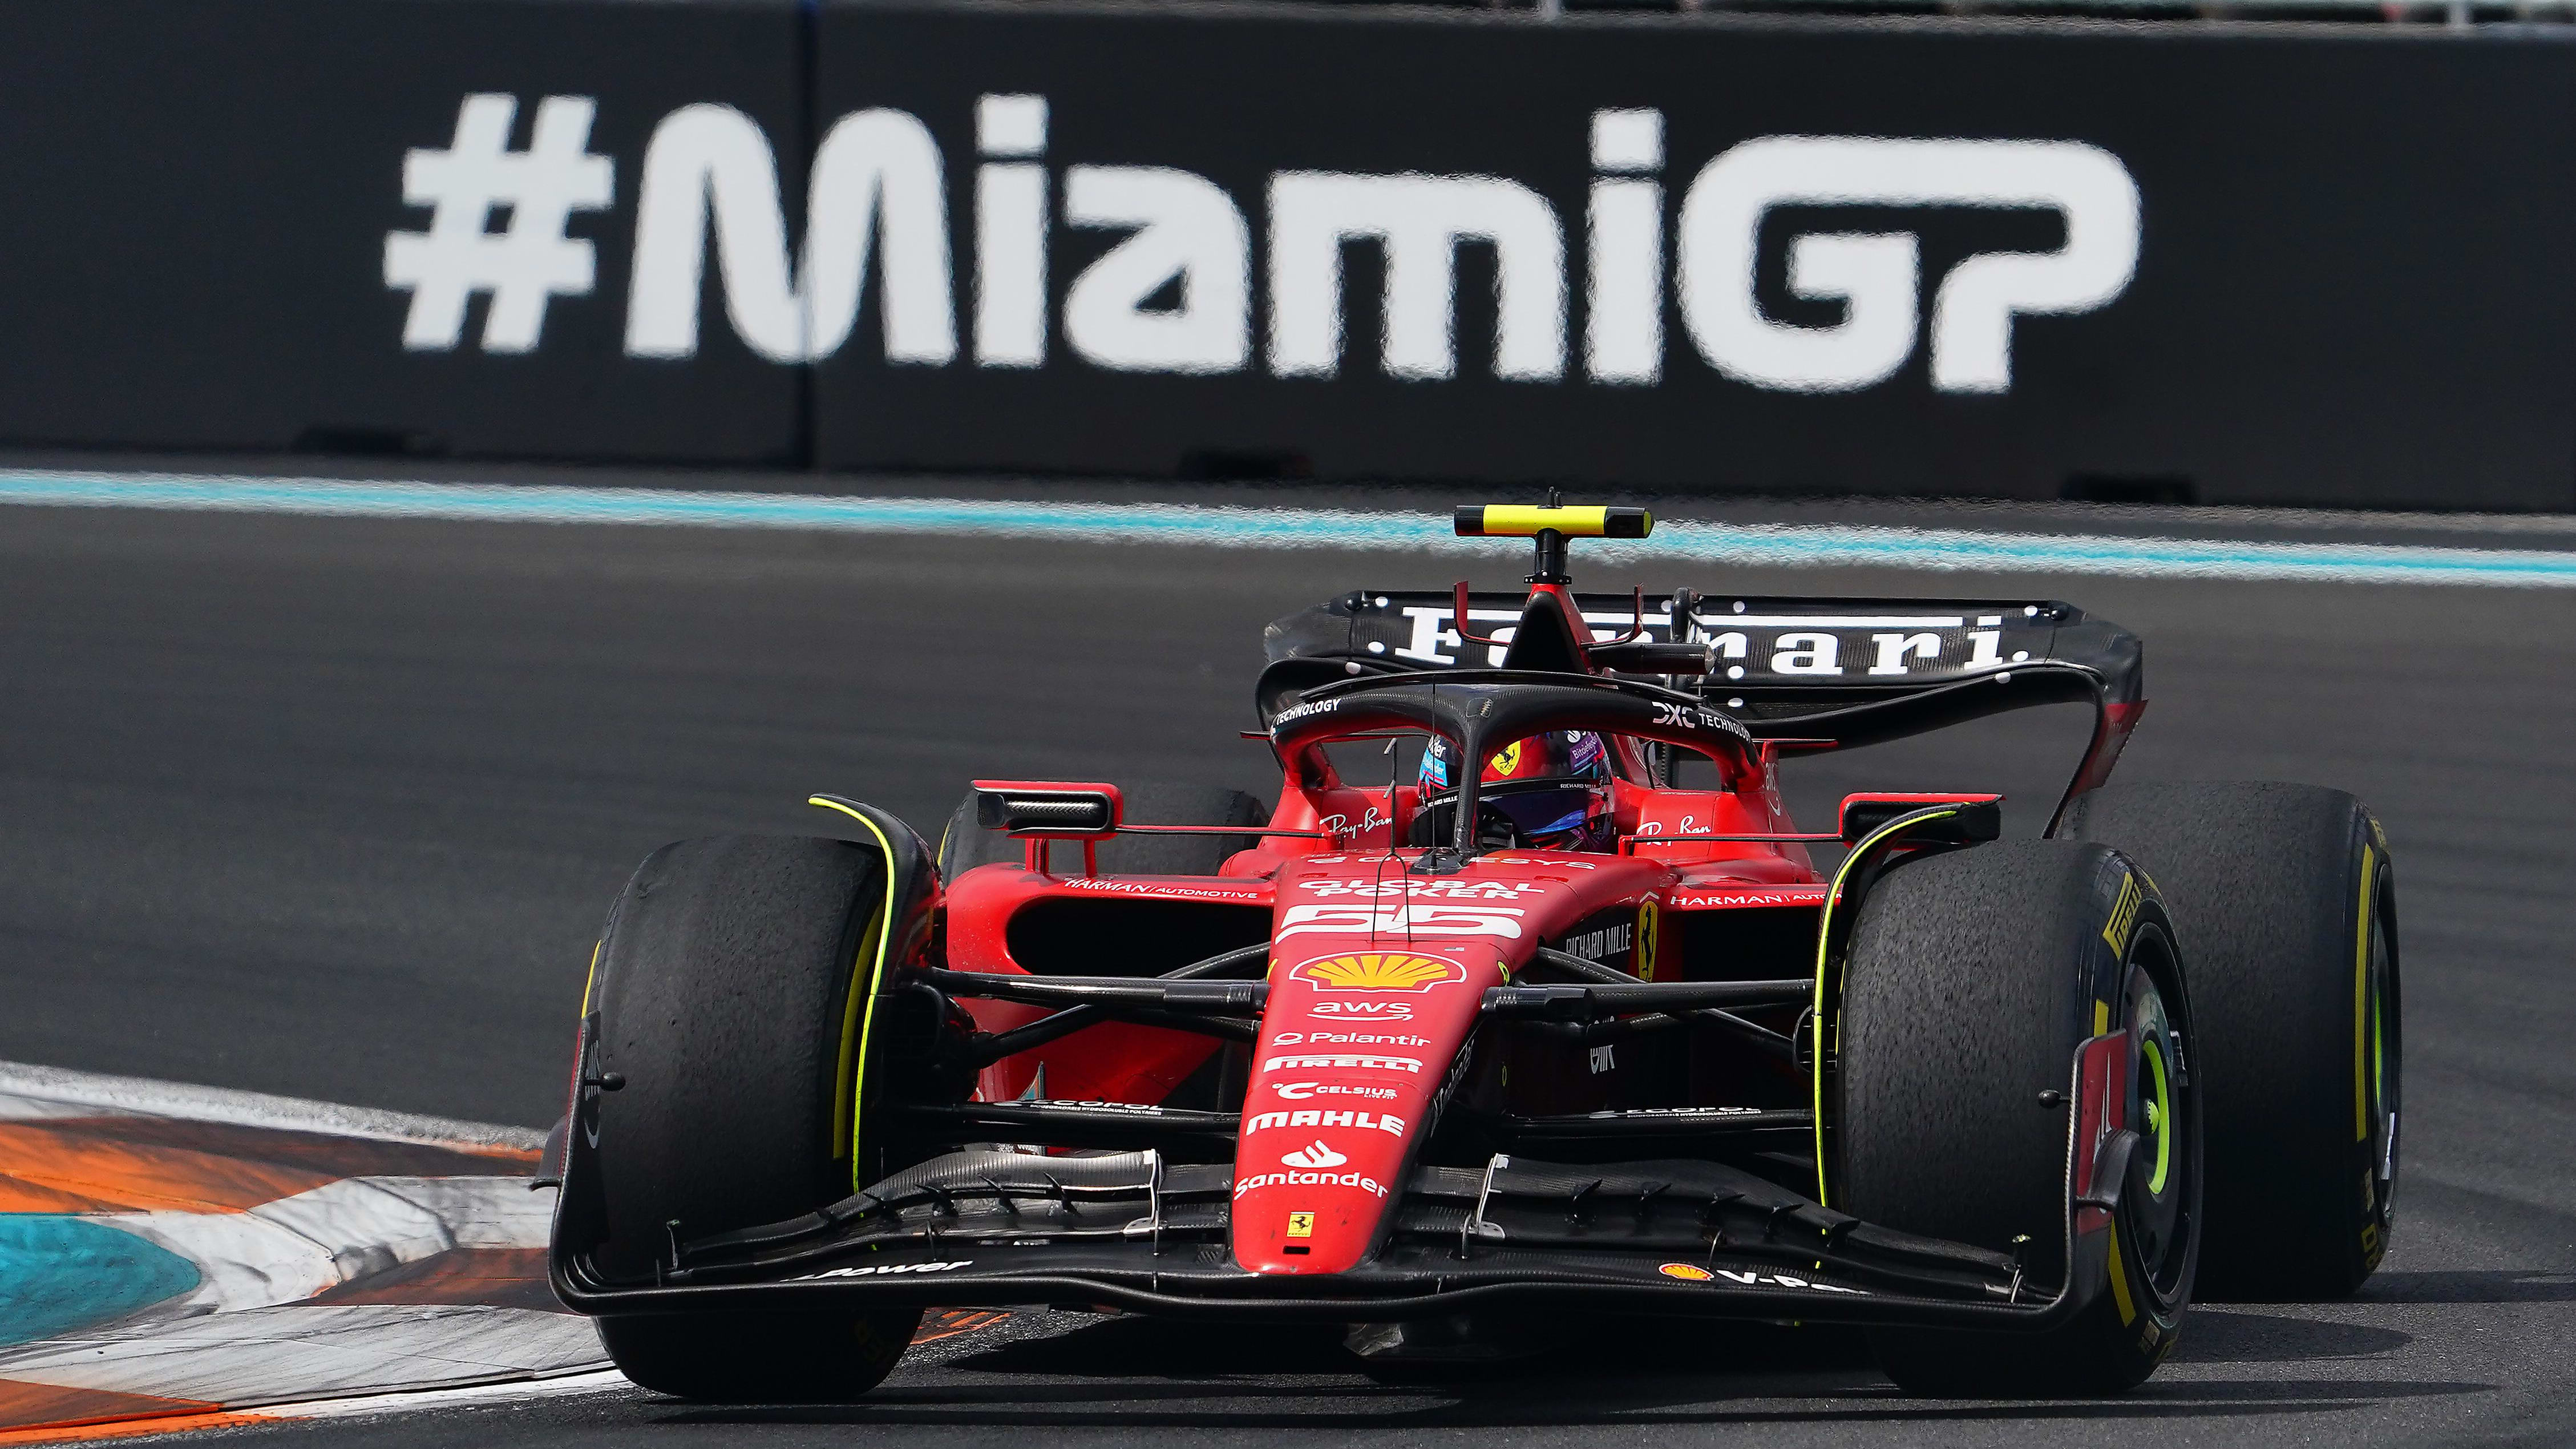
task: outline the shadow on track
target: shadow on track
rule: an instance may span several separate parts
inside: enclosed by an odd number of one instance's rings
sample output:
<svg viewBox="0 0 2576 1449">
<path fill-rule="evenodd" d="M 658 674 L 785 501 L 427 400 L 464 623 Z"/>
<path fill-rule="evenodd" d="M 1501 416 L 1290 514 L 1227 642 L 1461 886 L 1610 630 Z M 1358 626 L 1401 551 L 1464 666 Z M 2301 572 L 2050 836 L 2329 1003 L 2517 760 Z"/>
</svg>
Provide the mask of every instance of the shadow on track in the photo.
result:
<svg viewBox="0 0 2576 1449">
<path fill-rule="evenodd" d="M 2576 1302 L 2576 1274 L 2565 1271 L 2508 1269 L 2488 1271 L 2378 1272 L 2355 1298 L 2362 1303 L 2482 1304 Z"/>
<path fill-rule="evenodd" d="M 2173 1363 L 2287 1363 L 2358 1358 L 2398 1350 L 2413 1342 L 2414 1335 L 2392 1329 L 2340 1322 L 2222 1310 L 2199 1310 L 2191 1315 L 2171 1358 Z"/>
<path fill-rule="evenodd" d="M 1121 1317 L 960 1353 L 937 1366 L 937 1382 L 890 1386 L 860 1405 L 723 1410 L 673 1407 L 659 1422 L 696 1425 L 934 1425 L 994 1427 L 1266 1430 L 1543 1426 L 2220 1419 L 2339 1413 L 2380 1401 L 2476 1394 L 2493 1386 L 2467 1381 L 2280 1379 L 2253 1382 L 2153 1382 L 2118 1400 L 1951 1402 L 1904 1398 L 1880 1376 L 1858 1331 L 1725 1324 L 1690 1328 L 1636 1321 L 1552 1324 L 1563 1351 L 1444 1383 L 1383 1385 L 1363 1377 L 1331 1329 L 1305 1326 L 1226 1328 Z M 2194 1325 L 2212 1340 L 2197 1362 L 2284 1364 L 2365 1356 L 2404 1346 L 2411 1336 L 2381 1329 L 2248 1314 L 2212 1314 Z"/>
</svg>

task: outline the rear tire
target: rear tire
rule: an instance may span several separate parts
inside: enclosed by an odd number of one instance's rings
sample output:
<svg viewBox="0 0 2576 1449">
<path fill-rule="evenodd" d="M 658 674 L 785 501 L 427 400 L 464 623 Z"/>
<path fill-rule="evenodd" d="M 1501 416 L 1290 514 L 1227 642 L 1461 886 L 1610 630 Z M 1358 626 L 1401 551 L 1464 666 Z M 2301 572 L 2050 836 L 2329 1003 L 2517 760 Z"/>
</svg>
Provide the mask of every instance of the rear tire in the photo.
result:
<svg viewBox="0 0 2576 1449">
<path fill-rule="evenodd" d="M 2111 845 L 2138 862 L 2162 889 L 2190 958 L 2203 1061 L 2210 1063 L 2208 1197 L 2211 1227 L 2201 1272 L 2202 1297 L 2213 1300 L 2309 1300 L 2347 1297 L 2378 1267 L 2392 1230 L 2402 1058 L 2394 884 L 2384 834 L 2361 802 L 2344 792 L 2302 785 L 2251 782 L 2152 784 L 2101 789 L 2077 799 L 2061 834 Z"/>
<path fill-rule="evenodd" d="M 2019 840 L 1933 856 L 1898 866 L 1864 897 L 1850 943 L 1840 1021 L 1833 1206 L 1887 1227 L 2019 1255 L 2033 1293 L 2045 1297 L 2064 1281 L 2071 1074 L 2079 1046 L 2101 1032 L 2129 1032 L 2134 1098 L 2127 1120 L 2143 1134 L 2114 1224 L 2113 1284 L 2074 1319 L 2044 1334 L 1877 1328 L 1869 1336 L 1885 1370 L 1907 1392 L 1936 1396 L 2047 1397 L 2117 1393 L 2145 1379 L 2170 1349 L 2190 1295 L 2199 1235 L 2199 1111 L 2176 1039 L 2189 1040 L 2190 1016 L 2169 923 L 2152 889 L 2121 856 L 2097 846 Z"/>
<path fill-rule="evenodd" d="M 599 955 L 581 1075 L 624 1078 L 618 1091 L 584 1090 L 578 1122 L 606 1230 L 591 1259 L 608 1278 L 650 1282 L 670 1256 L 672 1242 L 790 1219 L 850 1196 L 879 1154 L 863 1141 L 861 1033 L 868 1022 L 889 919 L 905 930 L 907 883 L 889 889 L 886 852 L 840 840 L 736 836 L 676 842 L 647 858 L 613 909 Z M 598 1326 L 613 1362 L 640 1386 L 681 1397 L 730 1402 L 837 1401 L 864 1394 L 892 1369 L 918 1323 L 919 1308 L 605 1316 Z"/>
<path fill-rule="evenodd" d="M 1241 790 L 1184 784 L 1145 783 L 1121 787 L 1125 823 L 1138 824 L 1265 826 L 1271 811 L 1255 797 Z M 1101 842 L 1095 853 L 1103 873 L 1214 876 L 1233 854 L 1257 845 L 1258 836 L 1133 835 Z M 999 861 L 1017 864 L 1024 859 L 1023 844 L 1003 832 L 982 827 L 977 819 L 976 798 L 971 792 L 951 815 L 941 842 L 938 861 L 941 880 L 952 881 L 965 870 Z M 1066 852 L 1079 852 L 1079 843 L 1056 843 L 1053 868 L 1069 869 Z"/>
</svg>

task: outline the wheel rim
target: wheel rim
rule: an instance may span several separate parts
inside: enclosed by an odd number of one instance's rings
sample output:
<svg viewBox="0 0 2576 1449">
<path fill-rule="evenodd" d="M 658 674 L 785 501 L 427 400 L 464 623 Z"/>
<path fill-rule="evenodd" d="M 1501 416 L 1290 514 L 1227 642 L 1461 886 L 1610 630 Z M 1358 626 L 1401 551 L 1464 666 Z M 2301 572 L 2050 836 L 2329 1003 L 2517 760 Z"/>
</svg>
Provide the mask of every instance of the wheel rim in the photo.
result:
<svg viewBox="0 0 2576 1449">
<path fill-rule="evenodd" d="M 2193 1093 L 2177 1027 L 2155 975 L 2143 964 L 2132 967 L 2127 989 L 2131 1048 L 2131 1126 L 2140 1136 L 2131 1160 L 2131 1182 L 2123 1195 L 2122 1228 L 2156 1297 L 2167 1302 L 2178 1296 L 2189 1257 L 2197 1155 L 2190 1146 L 2198 1125 Z"/>
<path fill-rule="evenodd" d="M 2376 909 L 2370 913 L 2366 1001 L 2369 1057 L 2364 1081 L 2369 1094 L 2368 1135 L 2373 1213 L 2383 1233 L 2392 1215 L 2402 1055 L 2397 1052 L 2392 949 L 2384 913 Z"/>
<path fill-rule="evenodd" d="M 2160 1043 L 2151 1038 L 2141 1043 L 2141 1056 L 2146 1075 L 2142 1088 L 2145 1127 L 2153 1148 L 2148 1186 L 2150 1194 L 2162 1194 L 2166 1190 L 2172 1169 L 2173 1135 L 2170 1129 L 2173 1111 L 2170 1073 L 2166 1066 Z"/>
</svg>

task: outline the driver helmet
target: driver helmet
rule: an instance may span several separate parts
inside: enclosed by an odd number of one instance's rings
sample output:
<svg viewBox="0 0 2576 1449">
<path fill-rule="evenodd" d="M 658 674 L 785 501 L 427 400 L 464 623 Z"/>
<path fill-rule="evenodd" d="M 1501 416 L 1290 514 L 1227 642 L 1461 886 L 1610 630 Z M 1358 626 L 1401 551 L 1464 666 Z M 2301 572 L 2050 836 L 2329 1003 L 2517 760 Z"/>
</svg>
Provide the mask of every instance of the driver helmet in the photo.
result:
<svg viewBox="0 0 2576 1449">
<path fill-rule="evenodd" d="M 1497 813 L 1509 820 L 1520 847 L 1578 851 L 1606 849 L 1614 832 L 1608 788 L 1610 772 L 1605 745 L 1598 733 L 1565 729 L 1520 739 L 1487 759 L 1480 777 L 1483 783 L 1548 780 L 1563 782 L 1558 787 L 1480 796 L 1479 819 Z M 1423 756 L 1418 783 L 1424 795 L 1447 792 L 1456 786 L 1455 747 L 1435 735 Z"/>
</svg>

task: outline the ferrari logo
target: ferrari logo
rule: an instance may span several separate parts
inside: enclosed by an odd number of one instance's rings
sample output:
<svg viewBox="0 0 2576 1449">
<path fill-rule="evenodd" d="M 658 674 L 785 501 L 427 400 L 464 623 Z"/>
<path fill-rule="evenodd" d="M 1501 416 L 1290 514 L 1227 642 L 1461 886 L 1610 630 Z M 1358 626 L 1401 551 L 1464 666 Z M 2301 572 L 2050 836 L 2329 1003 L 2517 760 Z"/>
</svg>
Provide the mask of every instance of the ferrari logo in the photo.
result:
<svg viewBox="0 0 2576 1449">
<path fill-rule="evenodd" d="M 1297 973 L 1327 989 L 1378 991 L 1423 991 L 1437 983 L 1464 980 L 1464 968 L 1456 962 L 1401 953 L 1367 953 L 1326 958 L 1306 963 Z"/>
<path fill-rule="evenodd" d="M 1520 763 L 1523 745 L 1521 741 L 1516 741 L 1490 759 L 1490 767 L 1498 775 L 1508 777 L 1516 773 Z"/>
<path fill-rule="evenodd" d="M 1649 896 L 1640 902 L 1637 912 L 1633 957 L 1634 973 L 1642 980 L 1653 981 L 1656 974 L 1660 907 L 1656 898 Z"/>
<path fill-rule="evenodd" d="M 1309 1211 L 1289 1213 L 1287 1219 L 1286 1236 L 1292 1238 L 1311 1238 L 1313 1234 L 1315 1214 Z"/>
</svg>

